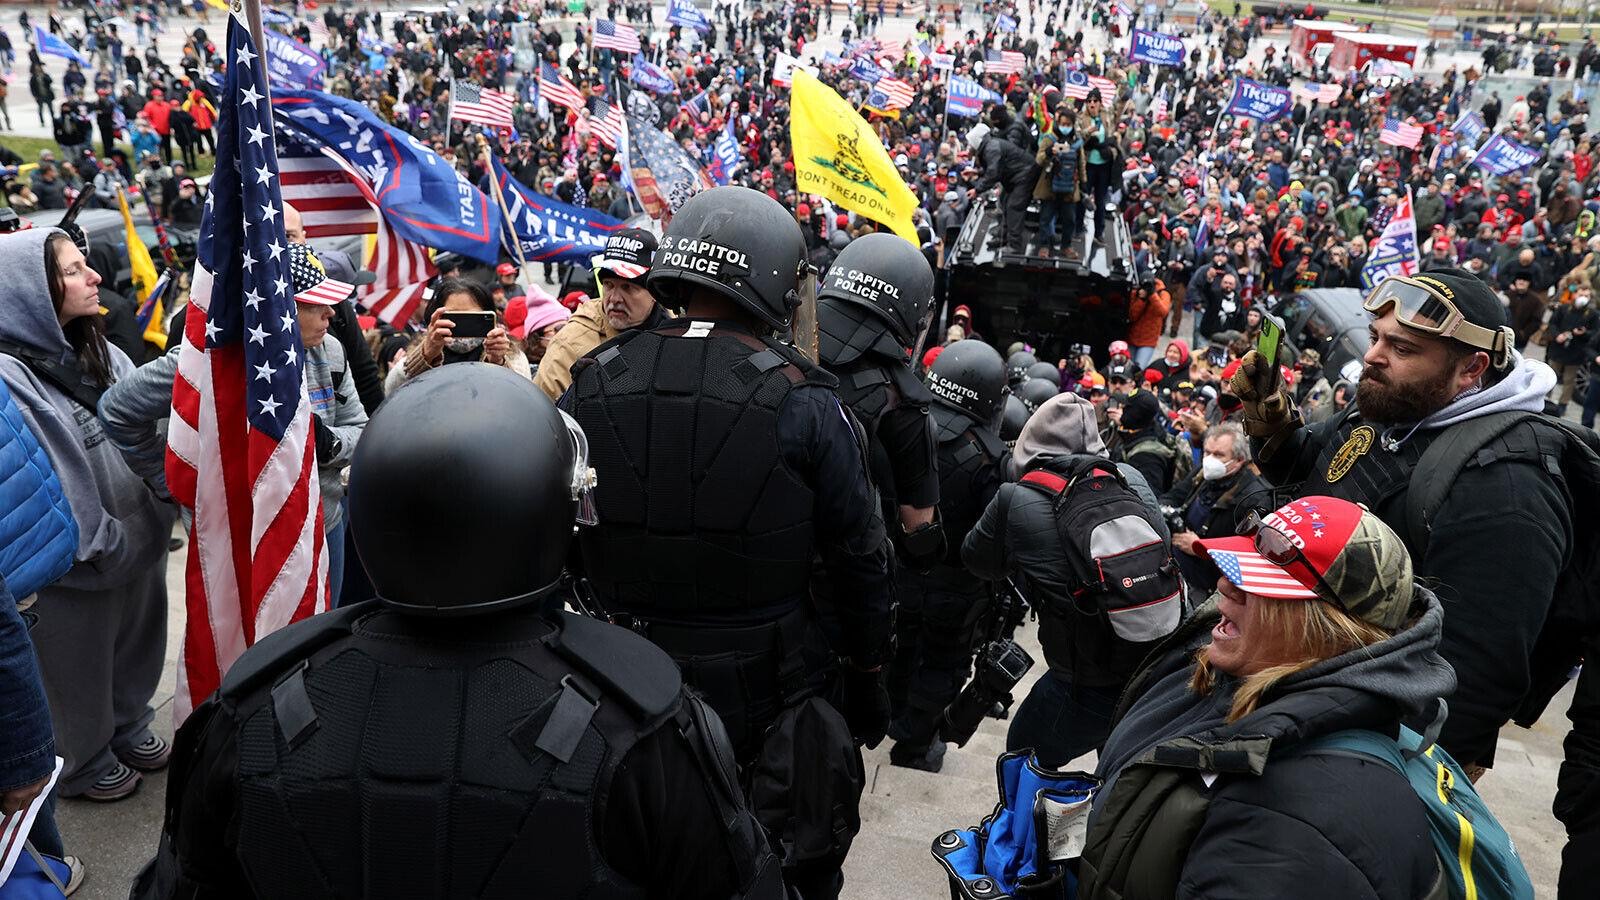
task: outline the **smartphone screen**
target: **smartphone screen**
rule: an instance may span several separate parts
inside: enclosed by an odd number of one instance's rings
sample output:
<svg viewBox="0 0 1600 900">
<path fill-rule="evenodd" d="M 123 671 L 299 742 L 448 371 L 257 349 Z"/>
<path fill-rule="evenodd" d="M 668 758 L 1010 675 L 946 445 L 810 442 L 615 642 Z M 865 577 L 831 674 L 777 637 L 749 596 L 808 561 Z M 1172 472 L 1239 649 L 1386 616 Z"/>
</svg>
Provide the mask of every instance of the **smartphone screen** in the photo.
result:
<svg viewBox="0 0 1600 900">
<path fill-rule="evenodd" d="M 1269 314 L 1263 314 L 1262 325 L 1257 341 L 1256 349 L 1260 357 L 1268 365 L 1268 373 L 1261 378 L 1263 388 L 1268 391 L 1276 390 L 1280 375 L 1278 361 L 1280 344 L 1284 329 L 1284 322 L 1279 318 Z"/>
<path fill-rule="evenodd" d="M 495 314 L 487 311 L 476 311 L 468 312 L 452 311 L 444 314 L 453 324 L 451 335 L 456 338 L 485 338 L 495 326 Z"/>
</svg>

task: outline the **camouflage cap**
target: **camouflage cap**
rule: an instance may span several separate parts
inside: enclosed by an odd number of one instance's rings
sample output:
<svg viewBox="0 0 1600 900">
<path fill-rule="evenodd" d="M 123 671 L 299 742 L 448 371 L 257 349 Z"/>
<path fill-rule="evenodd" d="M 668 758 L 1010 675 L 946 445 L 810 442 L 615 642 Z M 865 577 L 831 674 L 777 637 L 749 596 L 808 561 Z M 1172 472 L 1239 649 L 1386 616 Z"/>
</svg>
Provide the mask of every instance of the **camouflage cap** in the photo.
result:
<svg viewBox="0 0 1600 900">
<path fill-rule="evenodd" d="M 1314 496 L 1293 501 L 1260 518 L 1259 528 L 1249 535 L 1198 541 L 1229 580 L 1250 594 L 1277 599 L 1326 599 L 1372 625 L 1392 631 L 1405 624 L 1413 601 L 1413 569 L 1409 553 L 1399 536 L 1376 515 L 1360 505 L 1332 497 Z M 1282 535 L 1293 548 L 1286 554 L 1265 547 L 1259 536 L 1260 529 L 1271 529 Z"/>
</svg>

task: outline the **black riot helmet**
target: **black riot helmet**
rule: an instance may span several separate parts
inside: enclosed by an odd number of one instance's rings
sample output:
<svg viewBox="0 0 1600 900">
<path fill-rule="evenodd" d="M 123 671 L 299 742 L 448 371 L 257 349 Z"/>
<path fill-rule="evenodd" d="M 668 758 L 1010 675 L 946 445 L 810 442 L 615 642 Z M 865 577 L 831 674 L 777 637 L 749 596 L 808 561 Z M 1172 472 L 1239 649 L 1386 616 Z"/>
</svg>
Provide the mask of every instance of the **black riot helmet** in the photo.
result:
<svg viewBox="0 0 1600 900">
<path fill-rule="evenodd" d="M 1007 397 L 1001 420 L 1000 436 L 1003 441 L 1010 442 L 1016 441 L 1031 414 L 1030 409 L 1014 394 Z"/>
<path fill-rule="evenodd" d="M 904 238 L 888 233 L 870 233 L 851 241 L 839 254 L 821 281 L 817 299 L 837 298 L 865 308 L 884 324 L 902 347 L 914 348 L 919 345 L 931 319 L 934 277 L 926 257 Z"/>
<path fill-rule="evenodd" d="M 689 199 L 674 215 L 661 239 L 646 280 L 646 287 L 669 306 L 681 308 L 694 287 L 705 287 L 731 300 L 777 331 L 786 329 L 800 300 L 797 286 L 806 265 L 806 245 L 798 223 L 778 202 L 766 195 L 744 187 L 722 186 L 703 191 Z"/>
<path fill-rule="evenodd" d="M 1012 353 L 1006 362 L 1009 383 L 1015 386 L 1026 379 L 1028 368 L 1039 362 L 1033 353 L 1024 350 Z"/>
<path fill-rule="evenodd" d="M 1025 374 L 1027 378 L 1059 382 L 1060 375 L 1056 367 L 1046 362 L 1037 362 L 1028 367 Z"/>
<path fill-rule="evenodd" d="M 1029 378 L 1016 390 L 1016 394 L 1031 413 L 1048 400 L 1060 392 L 1058 381 L 1035 378 Z"/>
<path fill-rule="evenodd" d="M 452 616 L 497 612 L 537 601 L 554 591 L 560 582 L 575 519 L 592 521 L 589 491 L 593 483 L 583 431 L 528 380 L 494 364 L 465 363 L 440 367 L 418 376 L 390 396 L 365 427 L 349 471 L 349 524 L 359 557 L 381 602 L 402 611 L 419 615 Z"/>
<path fill-rule="evenodd" d="M 945 347 L 935 359 L 926 376 L 927 386 L 935 402 L 967 415 L 980 425 L 987 425 L 995 420 L 1008 394 L 1005 366 L 998 352 L 988 344 L 976 339 L 965 339 Z"/>
</svg>

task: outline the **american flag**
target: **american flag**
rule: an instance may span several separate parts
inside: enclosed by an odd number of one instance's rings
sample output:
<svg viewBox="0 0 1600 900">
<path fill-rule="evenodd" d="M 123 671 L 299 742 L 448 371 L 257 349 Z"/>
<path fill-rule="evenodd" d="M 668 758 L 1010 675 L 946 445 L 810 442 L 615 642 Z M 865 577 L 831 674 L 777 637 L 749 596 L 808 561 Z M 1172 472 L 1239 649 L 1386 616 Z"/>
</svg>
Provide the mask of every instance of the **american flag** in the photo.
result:
<svg viewBox="0 0 1600 900">
<path fill-rule="evenodd" d="M 985 63 L 985 74 L 1019 74 L 1023 72 L 1026 62 L 1024 55 L 1017 51 L 999 51 L 991 49 L 986 52 Z"/>
<path fill-rule="evenodd" d="M 186 576 L 187 627 L 179 664 L 174 714 L 181 720 L 219 685 L 222 675 L 248 646 L 276 629 L 326 608 L 327 569 L 310 406 L 302 374 L 303 352 L 290 285 L 269 90 L 258 48 L 242 15 L 259 16 L 259 0 L 248 0 L 229 22 L 226 44 L 228 61 L 217 130 L 216 171 L 204 213 L 169 427 L 167 477 L 174 497 L 193 511 Z"/>
<path fill-rule="evenodd" d="M 460 79 L 452 81 L 449 114 L 448 119 L 476 123 L 495 128 L 514 128 L 513 117 L 515 99 L 511 94 L 483 87 Z"/>
<path fill-rule="evenodd" d="M 1421 141 L 1424 131 L 1422 126 L 1402 123 L 1397 118 L 1389 117 L 1385 121 L 1380 132 L 1379 139 L 1380 143 L 1412 149 L 1416 149 Z"/>
<path fill-rule="evenodd" d="M 1298 88 L 1302 97 L 1326 104 L 1336 103 L 1342 93 L 1342 86 L 1338 84 L 1307 83 Z"/>
<path fill-rule="evenodd" d="M 911 85 L 904 81 L 890 76 L 885 76 L 876 82 L 874 89 L 883 93 L 887 100 L 887 109 L 902 109 L 908 107 L 915 97 L 915 92 Z"/>
<path fill-rule="evenodd" d="M 375 275 L 374 283 L 357 287 L 357 302 L 371 314 L 399 330 L 405 327 L 418 307 L 432 295 L 427 285 L 438 273 L 427 247 L 401 238 L 395 234 L 380 216 L 375 251 L 367 266 Z"/>
<path fill-rule="evenodd" d="M 1071 69 L 1065 73 L 1062 91 L 1065 96 L 1080 100 L 1087 98 L 1091 92 L 1098 90 L 1105 105 L 1109 106 L 1116 101 L 1116 85 L 1110 79 L 1086 73 L 1080 69 Z"/>
<path fill-rule="evenodd" d="M 598 96 L 589 98 L 587 114 L 591 133 L 609 148 L 617 149 L 625 125 L 621 108 Z"/>
<path fill-rule="evenodd" d="M 576 87 L 568 80 L 551 63 L 545 63 L 540 66 L 538 88 L 541 94 L 549 103 L 555 103 L 575 111 L 583 111 L 585 107 L 583 98 Z"/>
<path fill-rule="evenodd" d="M 593 34 L 593 41 L 595 49 L 610 49 L 631 55 L 641 52 L 641 45 L 638 34 L 635 29 L 628 25 L 618 24 L 606 19 L 595 19 Z"/>
<path fill-rule="evenodd" d="M 1161 96 L 1156 98 L 1151 107 L 1152 120 L 1158 122 L 1163 121 L 1168 118 L 1169 110 L 1169 102 L 1165 96 Z"/>
<path fill-rule="evenodd" d="M 279 182 L 283 201 L 300 212 L 308 239 L 377 233 L 378 217 L 366 193 L 342 161 L 302 142 L 280 128 L 276 134 L 279 156 Z"/>
</svg>

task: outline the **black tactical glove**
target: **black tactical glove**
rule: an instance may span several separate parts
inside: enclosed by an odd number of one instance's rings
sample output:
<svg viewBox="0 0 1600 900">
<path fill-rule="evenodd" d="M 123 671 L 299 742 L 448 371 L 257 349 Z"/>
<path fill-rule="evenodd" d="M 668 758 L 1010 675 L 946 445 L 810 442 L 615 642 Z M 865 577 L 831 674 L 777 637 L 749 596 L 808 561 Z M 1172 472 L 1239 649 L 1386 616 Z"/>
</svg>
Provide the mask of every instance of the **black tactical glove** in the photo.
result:
<svg viewBox="0 0 1600 900">
<path fill-rule="evenodd" d="M 1282 378 L 1276 378 L 1276 385 L 1270 391 L 1263 389 L 1263 384 L 1270 380 L 1271 374 L 1257 351 L 1252 348 L 1241 360 L 1240 365 L 1227 383 L 1228 392 L 1238 397 L 1243 403 L 1243 428 L 1250 437 L 1269 441 L 1303 425 L 1300 414 Z"/>
<path fill-rule="evenodd" d="M 885 737 L 890 719 L 890 699 L 883 681 L 883 671 L 863 671 L 846 662 L 841 666 L 842 690 L 844 707 L 842 712 L 854 738 L 869 749 L 876 747 Z"/>
<path fill-rule="evenodd" d="M 331 429 L 322 421 L 321 417 L 313 413 L 311 417 L 313 428 L 317 458 L 320 464 L 325 464 L 335 458 L 340 447 L 340 441 Z"/>
</svg>

